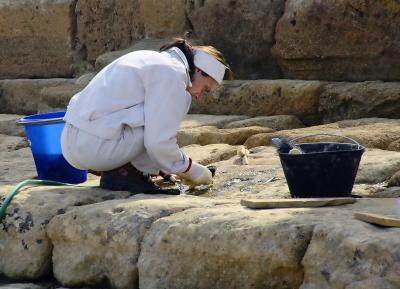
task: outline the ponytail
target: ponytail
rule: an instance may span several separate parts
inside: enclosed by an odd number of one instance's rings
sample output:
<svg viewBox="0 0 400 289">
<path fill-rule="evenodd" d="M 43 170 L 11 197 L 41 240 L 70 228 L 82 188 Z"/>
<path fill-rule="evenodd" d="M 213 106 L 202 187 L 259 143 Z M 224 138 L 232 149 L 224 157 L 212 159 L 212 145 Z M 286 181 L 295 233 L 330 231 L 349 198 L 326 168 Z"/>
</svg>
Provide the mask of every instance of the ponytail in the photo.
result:
<svg viewBox="0 0 400 289">
<path fill-rule="evenodd" d="M 168 43 L 164 45 L 160 48 L 160 52 L 165 51 L 173 47 L 176 47 L 182 51 L 182 52 L 185 56 L 189 65 L 189 74 L 191 79 L 194 75 L 195 71 L 194 58 L 192 50 L 192 45 L 186 40 L 182 38 L 175 38 L 175 41 Z"/>
</svg>

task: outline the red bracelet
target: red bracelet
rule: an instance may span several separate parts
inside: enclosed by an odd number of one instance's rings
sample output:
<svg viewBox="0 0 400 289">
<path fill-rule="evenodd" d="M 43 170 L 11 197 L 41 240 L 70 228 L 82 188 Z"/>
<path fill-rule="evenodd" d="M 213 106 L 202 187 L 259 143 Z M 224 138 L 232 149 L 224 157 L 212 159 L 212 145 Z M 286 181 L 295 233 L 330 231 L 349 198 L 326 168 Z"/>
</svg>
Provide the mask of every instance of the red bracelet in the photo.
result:
<svg viewBox="0 0 400 289">
<path fill-rule="evenodd" d="M 191 168 L 192 164 L 192 160 L 193 159 L 189 158 L 189 164 L 187 168 L 183 173 L 187 173 Z"/>
</svg>

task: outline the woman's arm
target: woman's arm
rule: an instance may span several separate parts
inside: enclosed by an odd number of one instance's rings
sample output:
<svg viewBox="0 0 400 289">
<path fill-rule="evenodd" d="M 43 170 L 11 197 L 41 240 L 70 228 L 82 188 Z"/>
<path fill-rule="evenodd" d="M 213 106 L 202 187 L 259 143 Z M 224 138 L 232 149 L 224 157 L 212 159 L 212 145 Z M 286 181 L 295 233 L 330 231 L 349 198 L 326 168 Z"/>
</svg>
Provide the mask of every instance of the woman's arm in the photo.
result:
<svg viewBox="0 0 400 289">
<path fill-rule="evenodd" d="M 186 91 L 186 85 L 184 77 L 177 71 L 172 68 L 161 66 L 153 69 L 152 77 L 144 80 L 145 92 L 144 113 L 145 117 L 144 132 L 144 144 L 148 154 L 152 160 L 160 165 L 160 169 L 173 173 L 180 173 L 186 170 L 189 164 L 189 159 L 183 151 L 178 146 L 176 137 L 181 123 L 187 112 L 190 101 L 190 96 Z"/>
</svg>

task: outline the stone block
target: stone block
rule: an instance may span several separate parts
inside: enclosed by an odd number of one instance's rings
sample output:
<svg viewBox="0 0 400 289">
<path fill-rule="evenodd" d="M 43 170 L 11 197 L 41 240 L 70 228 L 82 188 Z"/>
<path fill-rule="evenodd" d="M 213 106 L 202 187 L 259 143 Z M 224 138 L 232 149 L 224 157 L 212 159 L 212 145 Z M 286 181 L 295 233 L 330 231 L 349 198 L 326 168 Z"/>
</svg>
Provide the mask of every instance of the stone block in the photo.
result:
<svg viewBox="0 0 400 289">
<path fill-rule="evenodd" d="M 78 0 L 75 11 L 77 19 L 77 50 L 84 54 L 89 62 L 94 63 L 98 56 L 106 52 L 124 49 L 128 47 L 133 41 L 144 37 L 144 26 L 141 18 L 139 4 L 139 0 L 106 0 L 102 1 L 94 0 Z"/>
<path fill-rule="evenodd" d="M 188 1 L 187 8 L 187 14 L 193 28 L 194 36 L 203 39 L 207 45 L 212 45 L 221 50 L 231 65 L 237 79 L 280 78 L 281 74 L 280 70 L 270 51 L 275 41 L 274 36 L 276 23 L 283 13 L 285 0 L 256 0 L 252 1 L 242 0 L 210 0 L 208 1 L 198 0 Z"/>
<path fill-rule="evenodd" d="M 72 38 L 74 29 L 73 22 L 73 11 L 76 0 L 58 0 L 54 1 L 46 0 L 41 1 L 19 0 L 3 0 L 0 4 L 0 79 L 29 78 L 71 77 L 72 73 L 74 39 Z"/>
<path fill-rule="evenodd" d="M 74 83 L 75 79 L 17 79 L 13 80 L 0 80 L 0 113 L 15 114 L 37 114 L 42 103 L 42 89 L 47 88 Z"/>
<path fill-rule="evenodd" d="M 318 110 L 323 122 L 327 123 L 345 119 L 356 119 L 369 117 L 396 118 L 400 115 L 400 109 L 397 104 L 400 100 L 400 82 L 365 81 L 367 82 L 356 82 L 358 83 L 344 82 L 330 83 L 326 85 L 321 93 Z"/>
<path fill-rule="evenodd" d="M 288 0 L 286 5 L 284 14 L 277 23 L 275 36 L 276 42 L 273 48 L 273 53 L 284 73 L 285 78 L 309 79 L 344 81 L 385 80 L 400 80 L 400 36 L 397 28 L 400 24 L 400 3 L 396 1 L 359 1 L 337 0 L 312 1 L 306 0 Z"/>
<path fill-rule="evenodd" d="M 166 0 L 162 1 L 154 0 L 139 0 L 140 4 L 140 10 L 143 21 L 144 22 L 146 38 L 182 37 L 183 37 L 186 31 L 192 30 L 192 28 L 186 14 L 185 7 L 187 0 Z"/>
<path fill-rule="evenodd" d="M 318 102 L 324 83 L 317 81 L 283 80 L 268 80 L 238 81 L 225 81 L 221 87 L 216 91 L 199 100 L 192 102 L 190 113 L 223 114 L 232 114 L 252 116 L 293 115 L 298 117 L 301 121 L 307 125 L 314 124 L 319 122 L 318 109 Z"/>
</svg>

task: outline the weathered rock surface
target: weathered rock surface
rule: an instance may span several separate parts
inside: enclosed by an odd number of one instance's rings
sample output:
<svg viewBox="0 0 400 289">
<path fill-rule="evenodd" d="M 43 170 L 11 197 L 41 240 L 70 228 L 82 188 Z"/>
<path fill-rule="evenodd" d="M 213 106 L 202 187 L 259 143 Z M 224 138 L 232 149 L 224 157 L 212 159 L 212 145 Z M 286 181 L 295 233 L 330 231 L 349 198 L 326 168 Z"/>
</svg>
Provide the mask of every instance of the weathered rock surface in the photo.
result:
<svg viewBox="0 0 400 289">
<path fill-rule="evenodd" d="M 324 123 L 332 122 L 347 119 L 353 119 L 369 117 L 376 117 L 397 118 L 400 114 L 400 110 L 396 104 L 400 101 L 400 82 L 375 82 L 345 83 L 330 83 L 325 86 L 323 91 L 320 96 L 319 107 L 319 112 Z"/>
<path fill-rule="evenodd" d="M 225 127 L 232 122 L 244 120 L 250 118 L 242 115 L 218 115 L 196 114 L 188 114 L 182 122 L 180 128 L 181 129 L 185 129 L 198 127 L 205 126 L 214 126 L 218 128 L 229 128 Z"/>
<path fill-rule="evenodd" d="M 303 79 L 338 80 L 360 81 L 367 80 L 392 80 L 400 78 L 399 58 L 400 52 L 399 46 L 400 40 L 396 27 L 400 24 L 400 4 L 395 1 L 350 1 L 344 0 L 336 1 L 332 0 L 326 1 L 290 0 L 286 2 L 284 15 L 277 22 L 275 37 L 277 42 L 273 48 L 274 54 L 285 76 Z"/>
<path fill-rule="evenodd" d="M 400 284 L 399 276 L 397 272 L 399 263 L 397 252 L 400 248 L 397 240 L 400 235 L 397 229 L 382 229 L 351 219 L 354 212 L 363 210 L 384 213 L 395 213 L 398 209 L 395 200 L 382 200 L 359 200 L 356 204 L 331 208 L 301 209 L 251 210 L 236 205 L 204 209 L 191 209 L 156 221 L 145 236 L 138 264 L 140 288 L 212 288 L 304 288 L 343 288 L 352 283 L 379 277 L 393 284 Z M 330 270 L 324 275 L 324 268 Z M 303 273 L 306 277 L 303 283 Z"/>
<path fill-rule="evenodd" d="M 97 58 L 95 65 L 96 71 L 99 71 L 107 65 L 116 59 L 128 53 L 140 50 L 150 50 L 159 51 L 161 46 L 172 41 L 174 39 L 166 38 L 153 38 L 151 39 L 146 39 L 140 40 L 136 42 L 128 48 L 123 50 L 104 53 Z M 201 45 L 204 43 L 198 39 L 192 39 L 191 41 L 193 45 Z"/>
<path fill-rule="evenodd" d="M 239 0 L 235 1 L 223 0 L 219 0 L 203 1 L 198 0 L 188 2 L 187 9 L 188 17 L 194 28 L 193 30 L 196 36 L 217 47 L 223 51 L 227 59 L 231 64 L 234 71 L 239 79 L 279 78 L 281 74 L 279 68 L 271 55 L 270 50 L 274 42 L 275 27 L 276 23 L 283 13 L 284 5 L 285 1 L 261 0 L 251 1 Z"/>
<path fill-rule="evenodd" d="M 11 284 L 0 285 L 0 289 L 46 289 L 45 287 L 31 283 L 9 283 Z"/>
<path fill-rule="evenodd" d="M 400 186 L 400 170 L 396 172 L 390 177 L 390 179 L 388 181 L 388 186 L 391 187 L 396 186 Z"/>
<path fill-rule="evenodd" d="M 67 0 L 51 1 L 45 0 L 35 3 L 25 0 L 3 0 L 0 9 L 1 67 L 0 79 L 34 77 L 72 77 L 90 71 L 97 57 L 104 53 L 128 48 L 142 39 L 169 38 L 182 35 L 187 31 L 192 31 L 194 36 L 203 40 L 205 44 L 212 45 L 222 50 L 239 79 L 252 79 L 292 77 L 300 79 L 312 79 L 344 81 L 384 80 L 400 80 L 399 57 L 400 51 L 397 30 L 400 7 L 395 1 L 372 3 L 340 1 L 311 1 L 257 0 L 249 2 L 244 0 L 195 0 L 191 1 L 179 0 L 158 1 L 152 0 Z"/>
<path fill-rule="evenodd" d="M 248 127 L 233 129 L 217 129 L 216 127 L 208 126 L 204 126 L 202 127 L 198 127 L 180 130 L 177 136 L 177 141 L 180 146 L 185 146 L 193 144 L 197 144 L 204 145 L 218 143 L 224 143 L 232 145 L 240 145 L 244 143 L 250 136 L 261 133 L 274 131 L 273 129 L 261 127 L 253 126 L 255 127 Z"/>
<path fill-rule="evenodd" d="M 141 15 L 145 29 L 145 34 L 146 38 L 167 38 L 173 36 L 184 36 L 185 32 L 192 30 L 192 26 L 187 16 L 185 9 L 186 0 L 170 0 L 166 1 L 148 0 L 139 0 Z"/>
<path fill-rule="evenodd" d="M 27 147 L 29 145 L 26 139 L 27 138 L 15 136 L 9 136 L 1 134 L 0 135 L 0 154 L 3 152 L 9 152 L 17 150 L 21 148 Z"/>
<path fill-rule="evenodd" d="M 139 258 L 139 288 L 159 288 L 163 286 L 169 288 L 297 288 L 302 282 L 302 271 L 299 263 L 307 247 L 312 231 L 312 224 L 302 226 L 297 221 L 292 221 L 292 217 L 289 212 L 283 211 L 272 213 L 265 211 L 252 211 L 245 209 L 238 205 L 198 210 L 193 209 L 156 221 L 143 241 L 142 252 Z"/>
<path fill-rule="evenodd" d="M 237 198 L 253 197 L 258 198 L 290 198 L 289 190 L 281 165 L 278 155 L 274 147 L 256 147 L 251 149 L 248 158 L 249 165 L 242 165 L 241 158 L 236 155 L 228 159 L 213 163 L 218 168 L 213 187 L 207 192 L 207 196 L 212 197 Z M 397 152 L 392 152 L 376 149 L 367 149 L 361 159 L 353 190 L 353 194 L 367 197 L 395 197 L 400 195 L 400 188 L 394 188 L 389 191 L 385 191 L 387 190 L 384 182 L 388 181 L 394 173 L 400 170 L 400 154 Z"/>
<path fill-rule="evenodd" d="M 274 80 L 259 80 L 257 81 L 231 81 L 227 82 L 214 93 L 197 101 L 192 102 L 191 113 L 226 114 L 235 114 L 253 116 L 290 115 L 296 115 L 304 124 L 316 123 L 320 120 L 317 114 L 319 97 L 323 86 L 321 82 L 317 81 Z"/>
<path fill-rule="evenodd" d="M 245 144 L 248 148 L 265 145 L 270 145 L 272 137 L 281 137 L 290 139 L 301 136 L 319 134 L 331 134 L 349 137 L 366 147 L 371 148 L 387 149 L 390 144 L 400 139 L 400 126 L 398 120 L 392 121 L 385 121 L 356 126 L 350 126 L 346 125 L 342 128 L 340 127 L 340 122 L 324 125 L 288 130 L 278 131 L 274 133 L 261 134 L 250 137 Z M 320 136 L 301 140 L 301 142 L 316 140 L 321 140 Z M 338 141 L 338 138 L 331 138 L 330 141 Z"/>
<path fill-rule="evenodd" d="M 84 88 L 87 84 L 68 83 L 70 84 L 66 84 L 47 88 L 43 88 L 40 93 L 41 95 L 40 101 L 38 104 L 38 110 L 41 112 L 64 110 L 65 111 L 70 100 L 73 96 Z"/>
<path fill-rule="evenodd" d="M 98 56 L 106 52 L 127 48 L 133 41 L 144 37 L 144 28 L 140 12 L 139 0 L 106 0 L 102 1 L 90 0 L 78 0 L 75 9 L 77 25 L 77 40 L 76 49 L 85 55 L 87 60 L 93 64 Z"/>
<path fill-rule="evenodd" d="M 5 137 L 5 144 L 9 143 L 13 144 L 9 149 L 2 147 L 0 153 L 0 190 L 2 185 L 14 185 L 28 178 L 33 178 L 37 175 L 35 167 L 34 162 L 30 148 L 24 148 L 16 150 L 14 149 L 21 143 L 21 138 L 17 139 L 15 143 L 12 143 L 14 139 L 13 137 Z"/>
<path fill-rule="evenodd" d="M 329 288 L 397 288 L 400 284 L 400 275 L 398 274 L 400 267 L 399 245 L 396 241 L 400 236 L 400 230 L 396 228 L 383 228 L 352 219 L 347 209 L 356 212 L 362 211 L 387 215 L 398 215 L 399 211 L 398 202 L 394 199 L 380 200 L 359 200 L 356 205 L 347 207 L 340 210 L 342 216 L 336 218 L 336 214 L 331 211 L 326 216 L 321 216 L 324 220 L 314 227 L 312 238 L 302 261 L 304 268 L 304 281 L 300 289 Z"/>
<path fill-rule="evenodd" d="M 190 113 L 195 114 L 216 114 L 221 118 L 236 117 L 242 116 L 243 118 L 256 117 L 255 124 L 266 126 L 278 117 L 283 126 L 278 126 L 279 130 L 301 127 L 300 122 L 309 125 L 315 125 L 322 122 L 327 123 L 340 120 L 373 117 L 397 118 L 400 112 L 395 104 L 399 101 L 400 85 L 396 82 L 368 82 L 352 83 L 286 80 L 273 80 L 241 81 L 225 81 L 219 89 L 203 98 L 192 102 Z M 95 74 L 91 73 L 76 79 L 6 80 L 0 81 L 0 100 L 3 104 L 0 108 L 0 113 L 28 114 L 65 109 L 71 97 L 85 87 Z M 114 52 L 104 55 L 98 59 L 98 69 L 102 68 L 117 57 L 134 50 L 143 49 L 149 45 L 156 49 L 162 44 L 160 40 L 149 39 L 140 42 L 125 51 Z M 284 124 L 284 116 L 293 120 L 293 124 Z M 240 123 L 231 126 L 249 126 L 248 122 L 246 124 Z M 213 125 L 213 121 L 206 121 Z M 300 121 L 294 120 L 296 116 Z M 220 129 L 222 124 L 217 124 Z"/>
<path fill-rule="evenodd" d="M 237 155 L 238 146 L 232 146 L 228 144 L 212 144 L 201 146 L 197 144 L 187 146 L 183 147 L 183 151 L 194 160 L 204 165 L 208 165 L 220 161 L 229 159 L 233 156 Z"/>
<path fill-rule="evenodd" d="M 57 279 L 65 286 L 95 286 L 103 288 L 110 284 L 116 288 L 237 288 L 360 288 L 369 283 L 396 289 L 400 284 L 398 277 L 397 240 L 399 236 L 397 229 L 381 229 L 352 219 L 352 212 L 363 211 L 396 215 L 396 198 L 400 196 L 400 186 L 387 187 L 386 181 L 400 170 L 400 153 L 370 148 L 389 145 L 398 139 L 398 120 L 372 118 L 370 119 L 348 120 L 326 125 L 274 132 L 283 136 L 303 135 L 307 130 L 328 132 L 333 131 L 340 135 L 349 135 L 363 140 L 368 147 L 362 158 L 353 193 L 366 198 L 385 198 L 381 199 L 359 199 L 355 205 L 313 209 L 252 210 L 239 206 L 241 198 L 291 198 L 276 149 L 271 146 L 252 147 L 248 156 L 248 165 L 243 165 L 243 157 L 237 154 L 242 146 L 232 146 L 225 143 L 202 146 L 198 144 L 183 147 L 184 151 L 195 160 L 205 165 L 216 164 L 217 170 L 213 186 L 185 192 L 202 197 L 184 195 L 175 197 L 140 195 L 130 197 L 129 192 L 110 192 L 95 188 L 59 187 L 38 187 L 25 189 L 17 195 L 7 210 L 7 217 L 0 224 L 0 274 L 17 279 L 25 278 L 36 279 L 53 270 Z M 15 184 L 36 174 L 30 148 L 0 146 L 0 203 Z M 236 118 L 220 116 L 208 119 L 203 115 L 191 115 L 182 126 L 200 130 L 210 123 L 222 127 Z M 3 135 L 4 143 L 18 144 L 21 137 Z M 98 184 L 98 178 L 91 177 L 87 185 Z M 342 250 L 337 256 L 331 249 L 334 245 Z M 365 267 L 369 274 L 359 273 Z"/>
<path fill-rule="evenodd" d="M 391 176 L 395 173 L 400 170 L 400 152 L 385 151 L 378 149 L 372 149 L 368 148 L 365 153 L 361 160 L 359 170 L 356 179 L 356 183 L 363 183 L 376 184 L 381 182 L 388 181 Z"/>
<path fill-rule="evenodd" d="M 116 59 L 128 53 L 138 50 L 153 50 L 158 51 L 160 47 L 164 44 L 168 42 L 168 40 L 166 39 L 145 39 L 139 41 L 130 47 L 122 50 L 107 52 L 98 56 L 96 60 L 95 65 L 96 71 L 99 71 L 107 65 L 109 64 Z"/>
<path fill-rule="evenodd" d="M 289 198 L 290 196 L 278 155 L 275 148 L 271 147 L 257 147 L 250 150 L 248 157 L 249 165 L 243 165 L 241 157 L 237 155 L 225 160 L 220 161 L 213 164 L 217 166 L 217 172 L 214 178 L 214 184 L 212 188 L 211 187 L 205 196 L 212 197 L 220 197 L 233 199 L 253 197 L 258 198 Z"/>
<path fill-rule="evenodd" d="M 41 98 L 42 97 L 41 93 L 42 89 L 68 84 L 72 84 L 76 81 L 73 79 L 58 79 L 32 79 L 0 80 L 0 113 L 14 114 L 33 114 L 38 113 L 39 108 L 42 103 Z"/>
<path fill-rule="evenodd" d="M 0 134 L 2 134 L 12 136 L 24 136 L 25 134 L 23 126 L 21 126 L 16 124 L 16 120 L 17 120 L 23 116 L 19 115 L 5 114 L 0 114 Z M 2 151 L 1 147 L 0 151 Z"/>
<path fill-rule="evenodd" d="M 138 276 L 136 263 L 140 253 L 142 240 L 146 232 L 156 220 L 189 208 L 198 207 L 214 206 L 216 202 L 209 199 L 188 196 L 174 197 L 163 197 L 159 195 L 143 200 L 138 197 L 130 200 L 105 202 L 95 205 L 87 206 L 83 209 L 72 210 L 66 214 L 53 218 L 47 229 L 49 236 L 54 246 L 53 253 L 53 268 L 55 276 L 62 284 L 69 286 L 75 286 L 83 284 L 98 285 L 107 280 L 113 288 L 137 288 Z"/>
<path fill-rule="evenodd" d="M 73 23 L 71 19 L 75 1 L 69 0 L 48 1 L 48 0 L 39 1 L 19 0 L 2 0 L 0 6 L 0 79 L 15 78 L 31 78 L 71 77 L 72 73 L 74 39 L 72 37 Z"/>
<path fill-rule="evenodd" d="M 226 128 L 236 128 L 254 126 L 259 126 L 266 127 L 270 128 L 274 130 L 285 130 L 304 127 L 304 124 L 296 117 L 292 115 L 277 115 L 275 116 L 263 116 L 252 118 L 231 122 L 223 127 Z"/>
<path fill-rule="evenodd" d="M 7 211 L 7 218 L 1 222 L 0 229 L 0 271 L 4 275 L 10 278 L 23 279 L 25 278 L 34 279 L 41 277 L 49 273 L 51 269 L 51 261 L 52 245 L 45 231 L 46 226 L 54 216 L 65 213 L 70 207 L 105 201 L 110 199 L 125 198 L 129 196 L 129 192 L 111 192 L 99 189 L 71 187 L 42 187 L 31 188 L 20 192 L 13 200 Z M 1 197 L 4 197 L 6 193 L 10 192 L 12 187 L 1 185 Z"/>
</svg>

